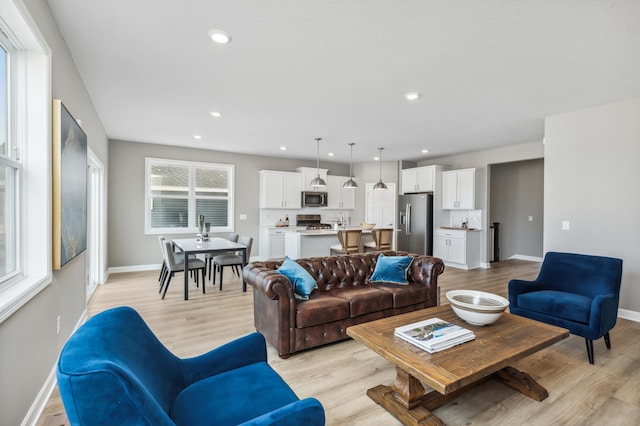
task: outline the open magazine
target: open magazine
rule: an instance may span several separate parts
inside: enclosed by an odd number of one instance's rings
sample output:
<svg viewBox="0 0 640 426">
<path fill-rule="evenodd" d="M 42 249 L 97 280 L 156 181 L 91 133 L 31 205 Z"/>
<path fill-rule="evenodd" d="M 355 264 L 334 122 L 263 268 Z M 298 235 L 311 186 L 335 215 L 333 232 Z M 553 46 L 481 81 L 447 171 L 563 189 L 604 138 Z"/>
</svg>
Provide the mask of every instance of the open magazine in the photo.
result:
<svg viewBox="0 0 640 426">
<path fill-rule="evenodd" d="M 394 334 L 399 337 L 431 353 L 437 352 L 474 339 L 475 335 L 472 331 L 462 327 L 437 318 L 430 319 L 395 328 Z"/>
</svg>

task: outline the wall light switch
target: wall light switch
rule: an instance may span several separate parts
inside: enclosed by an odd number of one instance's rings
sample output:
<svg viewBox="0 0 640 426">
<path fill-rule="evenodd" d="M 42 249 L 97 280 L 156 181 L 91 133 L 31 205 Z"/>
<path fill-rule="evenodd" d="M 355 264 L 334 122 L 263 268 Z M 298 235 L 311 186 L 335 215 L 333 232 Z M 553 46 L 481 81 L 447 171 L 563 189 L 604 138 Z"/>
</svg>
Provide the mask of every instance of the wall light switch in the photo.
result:
<svg viewBox="0 0 640 426">
<path fill-rule="evenodd" d="M 562 230 L 570 230 L 570 221 L 562 221 Z"/>
<path fill-rule="evenodd" d="M 247 220 L 247 214 L 240 214 L 239 217 L 240 220 Z"/>
<path fill-rule="evenodd" d="M 528 216 L 528 221 L 532 222 L 533 220 L 533 216 Z"/>
</svg>

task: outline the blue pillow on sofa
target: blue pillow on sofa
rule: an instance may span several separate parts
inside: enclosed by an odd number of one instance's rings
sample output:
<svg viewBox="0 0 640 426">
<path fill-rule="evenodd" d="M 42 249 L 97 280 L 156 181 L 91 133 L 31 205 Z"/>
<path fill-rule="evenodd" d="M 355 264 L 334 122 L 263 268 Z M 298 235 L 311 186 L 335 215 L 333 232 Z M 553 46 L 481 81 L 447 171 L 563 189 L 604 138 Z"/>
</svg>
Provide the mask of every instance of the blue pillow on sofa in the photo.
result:
<svg viewBox="0 0 640 426">
<path fill-rule="evenodd" d="M 413 260 L 413 256 L 384 256 L 384 254 L 380 253 L 373 273 L 370 279 L 370 282 L 388 282 L 396 284 L 408 285 L 407 276 L 407 272 Z"/>
<path fill-rule="evenodd" d="M 276 271 L 286 276 L 292 283 L 296 299 L 304 300 L 308 300 L 310 295 L 313 290 L 318 288 L 317 283 L 315 280 L 305 269 L 292 259 L 285 257 L 285 259 L 281 266 Z"/>
</svg>

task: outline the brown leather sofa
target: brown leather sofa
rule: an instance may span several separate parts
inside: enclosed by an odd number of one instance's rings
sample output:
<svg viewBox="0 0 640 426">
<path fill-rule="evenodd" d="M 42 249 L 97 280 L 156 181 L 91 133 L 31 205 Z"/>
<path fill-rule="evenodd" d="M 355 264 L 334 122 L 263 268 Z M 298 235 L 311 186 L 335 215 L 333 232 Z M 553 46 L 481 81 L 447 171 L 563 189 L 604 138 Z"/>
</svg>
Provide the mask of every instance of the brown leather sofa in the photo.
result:
<svg viewBox="0 0 640 426">
<path fill-rule="evenodd" d="M 407 275 L 408 285 L 384 283 L 371 283 L 369 279 L 373 273 L 379 253 L 358 254 L 301 259 L 295 260 L 316 279 L 318 287 L 306 301 L 296 300 L 290 280 L 276 271 L 283 261 L 267 261 L 250 263 L 243 270 L 244 280 L 253 287 L 255 327 L 279 353 L 280 357 L 287 358 L 293 353 L 348 338 L 346 331 L 348 326 L 438 305 L 437 277 L 445 270 L 441 259 L 424 255 L 415 255 Z M 407 252 L 384 251 L 385 256 L 407 255 Z"/>
</svg>

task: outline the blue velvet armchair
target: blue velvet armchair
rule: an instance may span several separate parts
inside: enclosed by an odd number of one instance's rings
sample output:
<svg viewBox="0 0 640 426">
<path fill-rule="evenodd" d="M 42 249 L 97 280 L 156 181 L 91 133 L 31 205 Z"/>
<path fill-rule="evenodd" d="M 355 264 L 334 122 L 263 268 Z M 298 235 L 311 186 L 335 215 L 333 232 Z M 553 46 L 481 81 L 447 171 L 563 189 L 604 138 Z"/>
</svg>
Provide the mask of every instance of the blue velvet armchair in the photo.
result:
<svg viewBox="0 0 640 426">
<path fill-rule="evenodd" d="M 511 313 L 568 329 L 571 333 L 585 338 L 589 363 L 594 364 L 593 341 L 603 337 L 607 348 L 611 348 L 609 332 L 616 324 L 622 273 L 622 259 L 569 253 L 547 252 L 537 278 L 533 281 L 527 281 L 514 279 L 509 282 L 508 290 Z"/>
<path fill-rule="evenodd" d="M 197 357 L 181 359 L 169 352 L 155 336 L 135 310 L 126 307 L 108 310 L 91 318 L 73 334 L 63 349 L 57 365 L 58 385 L 69 421 L 75 425 L 325 425 L 324 408 L 314 397 L 300 400 L 283 380 L 267 363 L 265 340 L 261 334 L 253 333 Z"/>
</svg>

